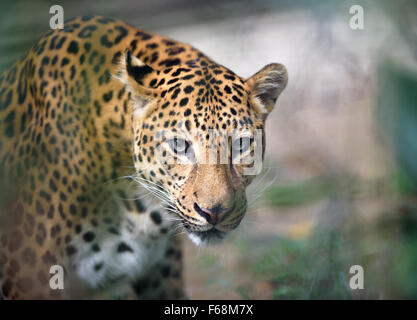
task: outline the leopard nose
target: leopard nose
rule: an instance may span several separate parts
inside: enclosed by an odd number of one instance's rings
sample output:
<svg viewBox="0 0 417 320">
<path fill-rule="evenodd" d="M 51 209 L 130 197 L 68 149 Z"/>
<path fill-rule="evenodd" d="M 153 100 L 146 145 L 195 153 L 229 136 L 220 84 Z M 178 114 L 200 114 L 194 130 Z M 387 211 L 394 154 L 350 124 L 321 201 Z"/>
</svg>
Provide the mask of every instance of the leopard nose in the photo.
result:
<svg viewBox="0 0 417 320">
<path fill-rule="evenodd" d="M 220 205 L 214 206 L 216 207 L 208 208 L 201 207 L 196 203 L 194 203 L 194 208 L 197 213 L 201 216 L 205 218 L 207 222 L 213 225 L 215 225 L 222 221 L 225 217 L 227 213 L 228 213 L 233 209 L 231 208 L 224 208 Z"/>
</svg>

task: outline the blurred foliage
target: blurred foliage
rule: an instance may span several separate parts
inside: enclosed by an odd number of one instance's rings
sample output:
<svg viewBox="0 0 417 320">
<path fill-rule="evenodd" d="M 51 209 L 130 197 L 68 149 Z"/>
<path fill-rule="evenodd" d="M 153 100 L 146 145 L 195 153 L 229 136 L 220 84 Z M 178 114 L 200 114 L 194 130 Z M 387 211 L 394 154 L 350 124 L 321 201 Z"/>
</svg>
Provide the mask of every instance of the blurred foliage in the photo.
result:
<svg viewBox="0 0 417 320">
<path fill-rule="evenodd" d="M 406 184 L 407 190 L 417 192 L 417 172 L 417 145 L 416 141 L 417 137 L 417 76 L 410 71 L 399 68 L 389 61 L 382 61 L 379 73 L 379 88 L 377 116 L 381 127 L 381 131 L 392 147 L 397 158 L 401 172 L 401 181 Z"/>
<path fill-rule="evenodd" d="M 276 275 L 272 277 L 272 282 L 276 287 L 272 298 L 279 299 L 347 299 L 352 298 L 346 284 L 345 275 L 346 271 L 343 267 L 343 261 L 348 257 L 340 255 L 339 246 L 340 236 L 333 232 L 325 232 L 319 237 L 313 237 L 314 241 L 300 240 L 284 240 L 275 247 L 270 255 L 279 257 L 278 264 L 279 268 L 275 271 Z M 269 258 L 263 261 L 267 267 Z M 262 264 L 257 264 L 258 268 Z"/>
<path fill-rule="evenodd" d="M 396 261 L 393 275 L 398 281 L 398 286 L 406 298 L 417 299 L 417 189 L 417 74 L 409 69 L 389 61 L 384 61 L 380 64 L 378 89 L 379 88 L 377 115 L 383 135 L 391 146 L 397 159 L 399 170 L 397 181 L 398 188 L 403 196 L 398 209 L 398 222 L 400 229 L 400 241 L 396 248 L 400 258 Z M 414 38 L 414 44 L 410 43 L 413 47 L 416 43 Z"/>
<path fill-rule="evenodd" d="M 333 225 L 325 221 L 332 215 L 343 215 L 342 211 L 334 210 L 320 220 L 310 236 L 305 239 L 293 240 L 279 237 L 273 245 L 263 249 L 259 247 L 256 257 L 251 258 L 250 268 L 256 277 L 268 279 L 275 287 L 272 298 L 279 299 L 341 299 L 364 298 L 400 298 L 417 299 L 417 161 L 417 76 L 411 72 L 388 62 L 383 62 L 379 71 L 378 94 L 376 117 L 380 125 L 380 131 L 388 142 L 397 158 L 398 168 L 385 181 L 355 181 L 349 186 L 338 183 L 343 177 L 333 180 L 316 179 L 289 185 L 272 186 L 266 192 L 266 203 L 273 207 L 302 206 L 333 197 L 349 192 L 353 200 L 355 196 L 383 196 L 385 188 L 397 193 L 399 198 L 398 205 L 380 214 L 377 218 L 365 224 L 359 219 L 353 201 L 348 210 L 349 220 L 340 225 Z M 348 287 L 349 267 L 355 262 L 365 268 L 365 290 L 356 293 Z M 382 193 L 368 191 L 382 189 Z"/>
<path fill-rule="evenodd" d="M 300 239 L 277 238 L 272 245 L 262 246 L 249 242 L 239 244 L 241 252 L 252 252 L 251 256 L 246 258 L 247 268 L 258 281 L 269 280 L 274 288 L 271 299 L 337 299 L 378 298 L 383 284 L 380 280 L 380 275 L 377 267 L 380 262 L 379 254 L 385 250 L 378 237 L 374 239 L 365 236 L 365 232 L 369 231 L 359 227 L 355 219 L 342 229 L 337 229 L 324 221 L 316 227 L 309 237 Z M 351 275 L 349 273 L 350 267 L 357 263 L 365 268 L 365 290 L 351 290 L 348 286 Z M 243 298 L 252 297 L 245 292 L 239 292 Z"/>
<path fill-rule="evenodd" d="M 272 186 L 265 191 L 265 199 L 268 205 L 275 207 L 286 206 L 295 206 L 308 204 L 319 200 L 323 198 L 331 192 L 332 188 L 332 182 L 326 181 L 319 179 L 321 180 L 315 180 L 303 182 L 298 182 L 294 184 L 290 185 L 276 185 Z"/>
<path fill-rule="evenodd" d="M 412 299 L 417 299 L 417 207 L 408 206 L 401 208 L 401 241 L 398 247 L 399 252 L 398 255 L 402 259 L 396 260 L 399 262 L 396 266 L 394 275 L 398 276 L 398 286 L 402 291 L 405 298 Z"/>
</svg>

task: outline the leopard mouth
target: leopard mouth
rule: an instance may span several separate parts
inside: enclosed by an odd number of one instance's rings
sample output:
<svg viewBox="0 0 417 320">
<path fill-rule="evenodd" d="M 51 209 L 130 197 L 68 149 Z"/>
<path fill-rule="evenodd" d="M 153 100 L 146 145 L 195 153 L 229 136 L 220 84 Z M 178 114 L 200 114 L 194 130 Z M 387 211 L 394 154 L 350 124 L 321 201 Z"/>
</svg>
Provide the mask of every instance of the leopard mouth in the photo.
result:
<svg viewBox="0 0 417 320">
<path fill-rule="evenodd" d="M 238 209 L 240 213 L 226 225 L 221 223 L 217 225 L 200 225 L 196 224 L 192 221 L 186 215 L 182 213 L 177 204 L 175 204 L 176 211 L 181 220 L 180 224 L 185 232 L 195 245 L 202 246 L 207 246 L 219 244 L 223 242 L 231 232 L 239 226 L 243 218 L 246 211 L 246 200 Z M 232 212 L 236 209 L 236 205 L 235 205 L 231 211 Z"/>
<path fill-rule="evenodd" d="M 188 231 L 188 235 L 193 242 L 197 245 L 213 245 L 221 243 L 226 238 L 227 232 L 224 232 L 219 230 L 214 227 L 210 229 L 205 231 Z"/>
<path fill-rule="evenodd" d="M 183 231 L 184 231 L 196 246 L 207 246 L 219 244 L 223 242 L 239 226 L 243 219 L 247 208 L 246 203 L 246 198 L 240 203 L 235 203 L 232 209 L 228 215 L 232 214 L 236 217 L 230 217 L 225 221 L 215 225 L 198 223 L 197 220 L 184 214 L 179 205 L 178 200 L 174 202 L 175 209 L 176 213 L 180 219 L 179 225 L 181 226 Z"/>
</svg>

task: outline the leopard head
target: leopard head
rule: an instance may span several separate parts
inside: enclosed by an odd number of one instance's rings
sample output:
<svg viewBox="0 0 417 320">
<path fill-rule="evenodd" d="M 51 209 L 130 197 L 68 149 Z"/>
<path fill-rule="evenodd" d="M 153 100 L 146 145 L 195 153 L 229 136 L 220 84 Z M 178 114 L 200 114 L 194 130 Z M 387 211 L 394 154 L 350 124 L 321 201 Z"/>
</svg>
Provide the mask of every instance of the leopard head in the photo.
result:
<svg viewBox="0 0 417 320">
<path fill-rule="evenodd" d="M 266 66 L 248 79 L 241 78 L 226 68 L 203 56 L 198 60 L 157 70 L 126 51 L 123 61 L 119 77 L 129 90 L 133 124 L 133 155 L 138 182 L 143 183 L 160 198 L 177 217 L 193 241 L 198 244 L 211 244 L 220 242 L 227 234 L 238 226 L 244 217 L 247 207 L 246 188 L 260 171 L 265 148 L 264 124 L 268 114 L 272 111 L 277 99 L 287 84 L 287 71 L 283 65 L 275 63 Z"/>
</svg>

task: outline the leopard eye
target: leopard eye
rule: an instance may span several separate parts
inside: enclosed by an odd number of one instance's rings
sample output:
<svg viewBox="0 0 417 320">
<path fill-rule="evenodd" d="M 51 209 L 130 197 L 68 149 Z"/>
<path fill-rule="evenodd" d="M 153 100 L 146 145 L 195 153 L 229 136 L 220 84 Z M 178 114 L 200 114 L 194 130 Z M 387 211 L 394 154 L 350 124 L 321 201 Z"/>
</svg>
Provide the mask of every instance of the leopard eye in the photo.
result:
<svg viewBox="0 0 417 320">
<path fill-rule="evenodd" d="M 167 140 L 167 143 L 171 149 L 175 154 L 179 156 L 183 156 L 189 154 L 191 150 L 191 144 L 190 142 L 183 139 L 178 138 L 175 138 Z"/>
<path fill-rule="evenodd" d="M 247 137 L 243 136 L 236 139 L 232 142 L 232 157 L 234 157 L 238 155 L 241 155 L 247 151 L 250 147 L 253 141 L 254 140 L 250 137 Z"/>
</svg>

